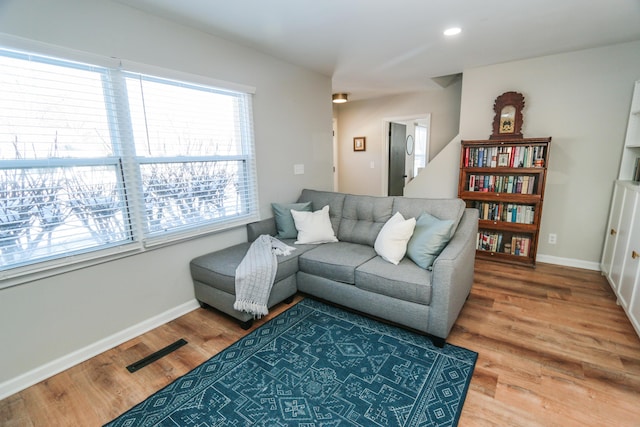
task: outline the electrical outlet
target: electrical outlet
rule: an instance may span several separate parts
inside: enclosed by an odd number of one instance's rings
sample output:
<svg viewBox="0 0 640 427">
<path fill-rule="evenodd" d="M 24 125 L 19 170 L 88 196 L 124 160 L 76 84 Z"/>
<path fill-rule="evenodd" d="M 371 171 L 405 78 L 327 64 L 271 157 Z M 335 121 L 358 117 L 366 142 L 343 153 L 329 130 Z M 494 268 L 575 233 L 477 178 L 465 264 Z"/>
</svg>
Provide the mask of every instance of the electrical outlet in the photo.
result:
<svg viewBox="0 0 640 427">
<path fill-rule="evenodd" d="M 556 244 L 557 240 L 557 235 L 554 233 L 549 233 L 548 238 L 548 243 L 554 245 Z"/>
</svg>

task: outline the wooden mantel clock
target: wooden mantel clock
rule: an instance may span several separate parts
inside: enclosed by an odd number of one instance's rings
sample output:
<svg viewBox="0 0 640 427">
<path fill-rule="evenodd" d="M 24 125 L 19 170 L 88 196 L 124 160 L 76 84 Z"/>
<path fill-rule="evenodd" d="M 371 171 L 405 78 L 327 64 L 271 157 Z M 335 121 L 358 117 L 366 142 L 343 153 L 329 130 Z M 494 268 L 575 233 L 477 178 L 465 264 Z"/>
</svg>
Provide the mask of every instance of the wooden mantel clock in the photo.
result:
<svg viewBox="0 0 640 427">
<path fill-rule="evenodd" d="M 515 92 L 506 92 L 497 97 L 494 103 L 494 107 L 495 115 L 493 123 L 493 132 L 489 139 L 518 139 L 523 138 L 522 130 L 523 118 L 522 111 L 524 107 L 524 97 L 521 93 Z"/>
</svg>

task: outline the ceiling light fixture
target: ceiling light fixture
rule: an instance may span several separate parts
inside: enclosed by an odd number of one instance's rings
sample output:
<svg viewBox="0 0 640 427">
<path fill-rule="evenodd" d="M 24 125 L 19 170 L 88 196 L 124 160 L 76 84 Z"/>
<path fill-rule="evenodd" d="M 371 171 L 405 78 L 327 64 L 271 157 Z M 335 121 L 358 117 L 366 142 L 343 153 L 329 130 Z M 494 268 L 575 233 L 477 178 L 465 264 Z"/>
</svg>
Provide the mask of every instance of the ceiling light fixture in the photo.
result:
<svg viewBox="0 0 640 427">
<path fill-rule="evenodd" d="M 348 94 L 344 93 L 337 93 L 332 95 L 332 102 L 335 103 L 346 103 L 348 100 Z"/>
<path fill-rule="evenodd" d="M 461 33 L 461 28 L 457 27 L 453 27 L 445 30 L 444 33 L 445 36 L 452 36 Z"/>
</svg>

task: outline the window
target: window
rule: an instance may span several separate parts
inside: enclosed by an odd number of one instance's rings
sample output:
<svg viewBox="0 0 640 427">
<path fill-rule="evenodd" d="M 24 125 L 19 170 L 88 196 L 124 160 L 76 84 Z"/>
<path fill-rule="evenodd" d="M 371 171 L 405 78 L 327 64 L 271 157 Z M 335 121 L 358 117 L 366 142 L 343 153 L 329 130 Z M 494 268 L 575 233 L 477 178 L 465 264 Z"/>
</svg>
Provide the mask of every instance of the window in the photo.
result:
<svg viewBox="0 0 640 427">
<path fill-rule="evenodd" d="M 427 161 L 427 128 L 418 124 L 415 128 L 415 143 L 414 166 L 414 177 L 418 175 L 420 169 L 426 167 Z"/>
<path fill-rule="evenodd" d="M 256 187 L 251 94 L 145 75 L 116 68 L 101 67 L 0 49 L 0 271 L 88 253 L 99 256 L 101 250 L 133 244 L 149 246 L 160 240 L 169 241 L 187 235 L 257 219 Z"/>
</svg>

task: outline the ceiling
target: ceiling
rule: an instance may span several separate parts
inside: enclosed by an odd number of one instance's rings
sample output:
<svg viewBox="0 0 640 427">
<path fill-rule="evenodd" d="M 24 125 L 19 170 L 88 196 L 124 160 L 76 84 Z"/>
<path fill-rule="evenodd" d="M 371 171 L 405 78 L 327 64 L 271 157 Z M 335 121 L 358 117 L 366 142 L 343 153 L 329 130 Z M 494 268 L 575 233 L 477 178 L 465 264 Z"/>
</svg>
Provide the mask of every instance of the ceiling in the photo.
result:
<svg viewBox="0 0 640 427">
<path fill-rule="evenodd" d="M 518 1 L 490 0 L 318 0 L 115 0 L 121 3 L 238 43 L 331 77 L 334 92 L 347 92 L 352 100 L 405 92 L 432 89 L 448 79 L 432 79 L 460 73 L 468 68 L 636 40 L 640 40 L 640 0 L 538 0 Z M 462 34 L 446 38 L 442 31 L 451 26 L 462 27 Z"/>
</svg>

